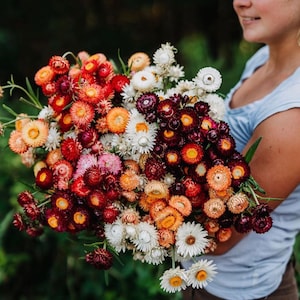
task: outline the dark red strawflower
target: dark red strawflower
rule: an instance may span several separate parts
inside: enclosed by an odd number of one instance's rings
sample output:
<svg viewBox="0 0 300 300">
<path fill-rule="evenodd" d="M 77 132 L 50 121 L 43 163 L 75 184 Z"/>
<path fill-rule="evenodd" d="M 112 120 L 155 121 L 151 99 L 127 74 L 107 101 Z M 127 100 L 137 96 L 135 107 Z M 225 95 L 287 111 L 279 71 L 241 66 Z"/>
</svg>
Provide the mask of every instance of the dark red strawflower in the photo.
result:
<svg viewBox="0 0 300 300">
<path fill-rule="evenodd" d="M 38 172 L 36 177 L 35 180 L 36 185 L 40 188 L 46 190 L 51 188 L 53 184 L 53 175 L 52 171 L 48 168 L 44 167 L 46 168 L 43 168 Z"/>
<path fill-rule="evenodd" d="M 272 226 L 273 222 L 271 216 L 261 217 L 256 216 L 258 215 L 253 215 L 252 219 L 252 223 L 253 229 L 256 233 L 260 233 L 261 234 L 266 232 L 269 231 Z"/>
<path fill-rule="evenodd" d="M 26 233 L 30 236 L 33 237 L 37 237 L 43 234 L 44 231 L 42 227 L 29 227 L 26 229 Z"/>
<path fill-rule="evenodd" d="M 25 204 L 23 207 L 24 211 L 29 218 L 33 221 L 37 219 L 41 213 L 40 208 L 35 204 L 37 203 L 31 202 L 33 203 Z"/>
<path fill-rule="evenodd" d="M 62 132 L 66 132 L 70 130 L 74 124 L 72 120 L 71 114 L 70 114 L 69 110 L 64 110 L 61 115 L 61 116 L 58 121 L 58 123 Z"/>
<path fill-rule="evenodd" d="M 19 193 L 17 200 L 20 205 L 22 206 L 26 204 L 29 204 L 34 202 L 34 198 L 31 192 L 27 191 L 22 191 L 24 192 Z"/>
<path fill-rule="evenodd" d="M 78 133 L 78 140 L 81 144 L 83 147 L 88 148 L 92 147 L 95 144 L 99 137 L 99 135 L 95 129 L 93 128 L 87 128 L 87 129 Z"/>
<path fill-rule="evenodd" d="M 216 144 L 216 147 L 220 154 L 227 157 L 231 155 L 235 149 L 235 141 L 231 135 L 227 135 L 219 138 Z"/>
<path fill-rule="evenodd" d="M 146 177 L 150 180 L 160 180 L 166 173 L 166 168 L 165 164 L 161 161 L 153 157 L 149 157 L 151 158 L 148 158 L 145 164 L 145 172 L 144 170 Z"/>
<path fill-rule="evenodd" d="M 90 220 L 90 215 L 87 209 L 83 208 L 85 207 L 78 206 L 73 212 L 72 218 L 73 223 L 77 229 L 82 230 L 87 228 L 89 224 Z"/>
<path fill-rule="evenodd" d="M 88 187 L 93 188 L 98 187 L 102 180 L 103 180 L 103 176 L 100 170 L 97 166 L 92 166 L 86 170 L 83 176 L 84 182 Z"/>
<path fill-rule="evenodd" d="M 89 207 L 90 206 L 93 208 L 100 209 L 100 210 L 104 209 L 107 203 L 107 198 L 104 192 L 99 190 L 95 190 L 97 191 L 93 191 L 88 195 L 87 199 Z"/>
<path fill-rule="evenodd" d="M 21 214 L 19 213 L 15 213 L 17 214 L 14 214 L 13 218 L 13 222 L 12 222 L 14 226 L 15 227 L 20 231 L 22 231 L 26 229 L 26 225 L 23 219 Z"/>
<path fill-rule="evenodd" d="M 197 183 L 190 178 L 188 176 L 183 182 L 183 183 L 185 187 L 185 194 L 188 198 L 190 197 L 194 197 L 198 195 L 202 190 L 202 186 L 198 183 Z"/>
<path fill-rule="evenodd" d="M 250 215 L 246 214 L 247 215 L 239 215 L 236 219 L 234 225 L 235 228 L 237 232 L 244 233 L 246 233 L 252 230 L 252 219 Z"/>
<path fill-rule="evenodd" d="M 158 96 L 154 93 L 145 93 L 138 98 L 136 102 L 136 107 L 139 112 L 146 115 L 150 112 L 152 112 L 157 106 L 159 102 L 159 100 Z"/>
<path fill-rule="evenodd" d="M 108 270 L 113 264 L 113 255 L 107 250 L 102 248 L 98 248 L 92 252 L 88 253 L 85 258 L 88 263 L 92 265 L 98 269 Z"/>
<path fill-rule="evenodd" d="M 56 90 L 58 94 L 63 95 L 70 95 L 72 91 L 72 83 L 70 79 L 67 75 L 65 75 L 58 78 L 55 84 L 56 86 Z"/>
</svg>

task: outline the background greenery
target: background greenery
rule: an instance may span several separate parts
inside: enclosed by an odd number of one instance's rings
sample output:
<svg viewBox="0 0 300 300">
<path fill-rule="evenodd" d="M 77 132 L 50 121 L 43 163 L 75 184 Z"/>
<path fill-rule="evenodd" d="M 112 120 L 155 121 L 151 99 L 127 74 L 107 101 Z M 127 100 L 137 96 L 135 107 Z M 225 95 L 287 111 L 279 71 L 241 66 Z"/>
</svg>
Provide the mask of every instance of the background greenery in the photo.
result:
<svg viewBox="0 0 300 300">
<path fill-rule="evenodd" d="M 231 6 L 233 1 L 215 0 L 187 0 L 183 1 L 171 0 L 162 1 L 158 0 L 129 1 L 115 0 L 72 0 L 40 2 L 33 0 L 2 0 L 1 5 L 0 32 L 0 84 L 4 85 L 13 73 L 16 82 L 23 85 L 27 76 L 31 81 L 37 69 L 46 64 L 52 55 L 61 55 L 67 51 L 77 52 L 85 49 L 88 53 L 104 52 L 108 57 L 116 60 L 119 48 L 124 61 L 135 51 L 145 51 L 151 56 L 161 43 L 170 42 L 179 50 L 177 61 L 184 66 L 187 78 L 193 77 L 201 67 L 210 66 L 218 68 L 223 76 L 223 84 L 220 91 L 225 95 L 238 78 L 246 60 L 257 48 L 242 41 L 239 27 Z M 159 287 L 159 278 L 162 273 L 162 269 L 132 261 L 130 257 L 125 257 L 122 264 L 118 263 L 108 272 L 108 276 L 88 265 L 81 258 L 84 254 L 83 249 L 66 235 L 49 232 L 41 237 L 34 239 L 16 230 L 11 223 L 13 213 L 17 210 L 16 195 L 25 188 L 24 183 L 29 182 L 32 177 L 31 172 L 22 166 L 18 157 L 9 151 L 6 145 L 8 133 L 0 142 L 0 299 L 11 300 L 73 300 L 98 299 L 105 300 L 116 299 L 121 300 L 134 299 L 181 299 L 180 295 L 170 295 L 162 292 Z M 20 112 L 23 108 L 16 93 L 12 98 L 5 95 L 4 101 Z M 296 258 L 300 261 L 300 244 L 298 240 L 295 248 Z M 5 112 L 1 109 L 0 116 L 5 116 Z"/>
</svg>

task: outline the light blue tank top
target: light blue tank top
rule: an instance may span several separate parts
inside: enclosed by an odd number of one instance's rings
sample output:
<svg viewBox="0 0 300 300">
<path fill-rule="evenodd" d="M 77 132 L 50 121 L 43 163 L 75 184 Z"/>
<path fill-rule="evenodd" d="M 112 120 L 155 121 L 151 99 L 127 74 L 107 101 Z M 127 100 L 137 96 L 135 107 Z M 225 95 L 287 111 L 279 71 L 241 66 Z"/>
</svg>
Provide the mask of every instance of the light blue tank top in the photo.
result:
<svg viewBox="0 0 300 300">
<path fill-rule="evenodd" d="M 203 256 L 200 258 L 205 258 L 212 259 L 217 266 L 218 272 L 213 281 L 208 284 L 206 290 L 210 293 L 226 300 L 251 300 L 267 296 L 275 290 L 279 286 L 286 266 L 291 256 L 296 235 L 300 230 L 300 184 L 287 199 L 272 212 L 273 224 L 272 228 L 266 234 L 259 234 L 252 232 L 228 252 L 220 256 Z M 264 98 L 242 107 L 231 109 L 229 106 L 230 99 L 234 92 L 241 84 L 244 79 L 248 77 L 260 66 L 265 63 L 268 58 L 268 48 L 265 46 L 259 50 L 247 63 L 240 80 L 227 96 L 226 100 L 226 120 L 231 128 L 231 133 L 236 140 L 237 150 L 242 151 L 258 124 L 273 114 L 295 107 L 300 107 L 300 68 L 290 77 L 280 84 L 277 88 Z M 193 262 L 189 262 L 183 265 L 187 267 Z"/>
</svg>

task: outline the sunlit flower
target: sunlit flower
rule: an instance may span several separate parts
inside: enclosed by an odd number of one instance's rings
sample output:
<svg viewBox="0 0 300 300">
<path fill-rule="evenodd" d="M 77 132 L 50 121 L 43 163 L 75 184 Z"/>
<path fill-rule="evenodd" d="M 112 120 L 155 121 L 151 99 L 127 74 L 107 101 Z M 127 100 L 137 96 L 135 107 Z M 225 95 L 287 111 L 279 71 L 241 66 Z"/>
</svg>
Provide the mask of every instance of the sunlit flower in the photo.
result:
<svg viewBox="0 0 300 300">
<path fill-rule="evenodd" d="M 199 223 L 192 222 L 188 222 L 182 224 L 178 229 L 176 235 L 176 240 L 177 252 L 184 257 L 191 257 L 199 255 L 203 253 L 208 242 L 207 237 L 207 233 Z"/>
<path fill-rule="evenodd" d="M 187 277 L 185 271 L 178 266 L 178 267 L 167 270 L 166 270 L 160 278 L 160 285 L 163 290 L 169 293 L 172 293 L 179 292 L 186 289 L 187 285 Z"/>
<path fill-rule="evenodd" d="M 197 262 L 193 264 L 187 272 L 187 277 L 188 285 L 191 285 L 193 289 L 194 288 L 202 288 L 206 287 L 209 282 L 213 280 L 213 278 L 217 273 L 216 268 L 217 270 L 217 266 L 211 261 L 201 259 Z"/>
</svg>

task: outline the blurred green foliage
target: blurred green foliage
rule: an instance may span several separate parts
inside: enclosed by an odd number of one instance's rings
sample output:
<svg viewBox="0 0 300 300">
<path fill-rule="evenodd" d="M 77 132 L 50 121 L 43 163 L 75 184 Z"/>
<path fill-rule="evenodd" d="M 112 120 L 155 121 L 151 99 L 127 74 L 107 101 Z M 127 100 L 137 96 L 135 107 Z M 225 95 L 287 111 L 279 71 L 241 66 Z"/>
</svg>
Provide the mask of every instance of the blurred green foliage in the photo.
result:
<svg viewBox="0 0 300 300">
<path fill-rule="evenodd" d="M 178 63 L 184 66 L 187 79 L 192 78 L 202 66 L 214 66 L 222 72 L 223 82 L 220 92 L 225 95 L 238 79 L 248 57 L 255 51 L 256 47 L 241 40 L 231 8 L 231 4 L 223 0 L 186 1 L 184 6 L 178 0 L 160 1 L 105 1 L 81 0 L 53 2 L 42 5 L 32 0 L 6 0 L 1 3 L 2 15 L 0 22 L 0 81 L 3 86 L 13 73 L 17 82 L 23 85 L 27 76 L 31 81 L 36 70 L 47 63 L 51 55 L 60 55 L 67 51 L 87 50 L 91 53 L 102 52 L 115 59 L 119 48 L 125 61 L 129 55 L 137 51 L 145 51 L 151 56 L 161 43 L 170 42 L 178 49 Z M 96 270 L 84 261 L 84 250 L 74 237 L 49 231 L 43 236 L 36 238 L 28 237 L 25 233 L 17 231 L 12 225 L 12 216 L 18 210 L 17 195 L 26 188 L 26 184 L 32 182 L 32 173 L 22 165 L 19 158 L 10 151 L 6 145 L 9 132 L 0 141 L 0 299 L 11 300 L 74 300 L 95 299 L 108 300 L 163 299 L 181 300 L 181 294 L 172 295 L 162 292 L 159 286 L 159 278 L 163 271 L 162 267 L 153 266 L 133 261 L 130 255 L 125 256 L 121 264 L 117 259 L 113 268 L 106 272 Z M 17 92 L 12 98 L 5 94 L 5 102 L 19 112 L 25 109 L 18 100 Z M 296 258 L 300 263 L 300 241 L 296 241 L 295 250 Z M 6 116 L 6 112 L 0 109 L 0 117 Z M 300 276 L 297 278 L 300 286 Z"/>
</svg>

